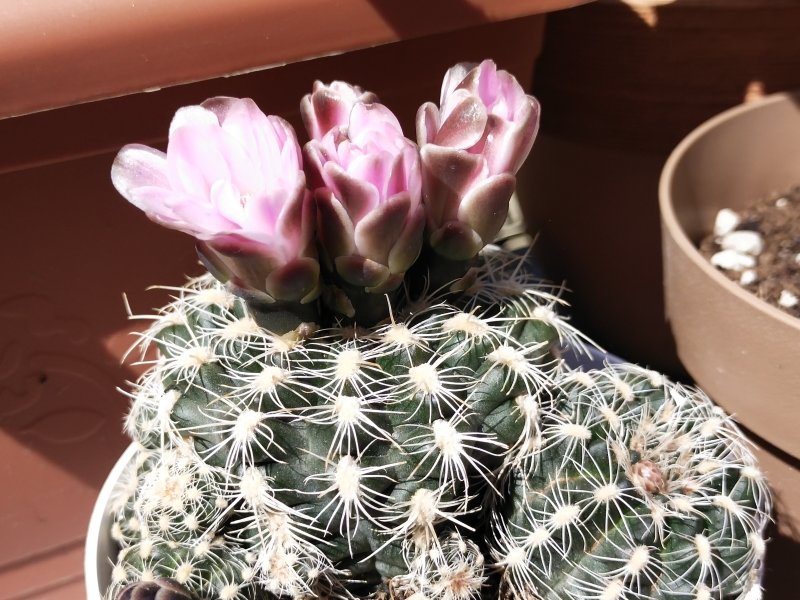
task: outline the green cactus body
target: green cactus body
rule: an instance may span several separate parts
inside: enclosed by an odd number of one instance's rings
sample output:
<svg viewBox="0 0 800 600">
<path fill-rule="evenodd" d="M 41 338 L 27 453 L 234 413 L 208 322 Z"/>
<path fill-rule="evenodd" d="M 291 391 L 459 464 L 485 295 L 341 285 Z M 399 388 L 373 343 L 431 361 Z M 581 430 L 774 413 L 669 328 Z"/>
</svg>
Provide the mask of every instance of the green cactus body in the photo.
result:
<svg viewBox="0 0 800 600">
<path fill-rule="evenodd" d="M 440 104 L 423 103 L 416 116 L 417 145 L 404 136 L 397 117 L 373 95 L 344 82 L 316 83 L 300 106 L 310 139 L 302 148 L 292 127 L 280 117 L 263 114 L 252 100 L 219 96 L 178 110 L 170 125 L 167 153 L 135 143 L 124 146 L 112 165 L 112 182 L 120 194 L 154 221 L 196 237 L 198 253 L 211 274 L 187 283 L 141 337 L 142 362 L 151 367 L 135 385 L 126 429 L 140 450 L 114 494 L 112 536 L 120 547 L 107 600 L 139 600 L 190 596 L 198 600 L 491 600 L 759 600 L 758 573 L 764 550 L 762 534 L 771 499 L 737 428 L 705 396 L 630 365 L 583 374 L 569 369 L 560 349 L 581 349 L 585 338 L 558 316 L 560 290 L 534 280 L 523 257 L 490 245 L 507 216 L 518 172 L 533 143 L 539 123 L 539 103 L 507 72 L 488 59 L 476 65 L 458 63 L 444 75 Z"/>
<path fill-rule="evenodd" d="M 761 597 L 757 581 L 764 551 L 763 532 L 770 508 L 769 494 L 762 476 L 738 428 L 703 393 L 668 382 L 653 372 L 628 365 L 584 373 L 567 374 L 559 383 L 550 407 L 540 411 L 536 425 L 537 449 L 522 453 L 505 477 L 507 495 L 493 510 L 491 540 L 493 560 L 504 568 L 503 586 L 513 597 L 555 600 L 594 598 L 605 600 L 643 598 L 664 600 Z"/>
<path fill-rule="evenodd" d="M 484 498 L 498 495 L 497 474 L 508 470 L 517 456 L 535 445 L 531 407 L 540 403 L 563 368 L 556 348 L 579 335 L 554 314 L 558 300 L 549 288 L 532 286 L 519 258 L 490 247 L 474 270 L 457 283 L 458 300 L 428 298 L 400 306 L 391 319 L 368 330 L 350 327 L 320 329 L 307 323 L 280 337 L 259 326 L 241 301 L 207 276 L 191 282 L 159 316 L 142 339 L 143 351 L 157 351 L 151 368 L 138 384 L 126 428 L 143 449 L 118 495 L 113 534 L 122 547 L 108 598 L 129 582 L 164 577 L 180 583 L 197 596 L 226 600 L 272 596 L 297 598 L 371 596 L 456 599 L 478 595 L 485 579 L 483 542 Z"/>
</svg>

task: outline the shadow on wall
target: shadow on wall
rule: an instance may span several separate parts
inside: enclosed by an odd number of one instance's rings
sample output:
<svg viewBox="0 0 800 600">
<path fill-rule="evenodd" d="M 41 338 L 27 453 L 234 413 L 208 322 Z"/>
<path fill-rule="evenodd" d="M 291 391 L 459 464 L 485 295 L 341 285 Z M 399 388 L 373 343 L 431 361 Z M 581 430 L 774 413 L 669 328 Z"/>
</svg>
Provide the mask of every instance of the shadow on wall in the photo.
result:
<svg viewBox="0 0 800 600">
<path fill-rule="evenodd" d="M 0 299 L 0 426 L 5 437 L 15 439 L 21 446 L 13 449 L 3 446 L 4 460 L 12 460 L 8 453 L 19 451 L 23 460 L 33 448 L 39 457 L 46 457 L 54 471 L 88 486 L 95 485 L 126 444 L 120 428 L 128 400 L 116 389 L 142 370 L 129 363 L 122 367 L 120 358 L 135 339 L 131 331 L 146 325 L 128 322 L 122 294 L 128 292 L 133 308 L 146 313 L 166 300 L 168 294 L 145 291 L 153 281 L 174 285 L 182 281 L 181 271 L 198 271 L 191 242 L 182 235 L 158 230 L 143 216 L 123 202 L 111 185 L 108 175 L 113 155 L 106 155 L 2 175 L 5 198 L 13 198 L 13 209 L 7 211 L 0 225 L 6 263 Z M 14 471 L 16 480 L 27 476 L 22 469 Z M 43 490 L 54 483 L 44 480 Z"/>
<path fill-rule="evenodd" d="M 401 38 L 405 39 L 418 30 L 417 21 L 421 15 L 408 10 L 406 3 L 399 3 L 392 0 L 368 0 L 375 10 L 382 18 Z M 488 22 L 487 16 L 483 10 L 471 4 L 466 0 L 437 0 L 436 2 L 425 2 L 425 14 L 424 18 L 433 21 L 445 22 L 452 21 L 456 15 L 464 15 L 480 22 Z"/>
</svg>

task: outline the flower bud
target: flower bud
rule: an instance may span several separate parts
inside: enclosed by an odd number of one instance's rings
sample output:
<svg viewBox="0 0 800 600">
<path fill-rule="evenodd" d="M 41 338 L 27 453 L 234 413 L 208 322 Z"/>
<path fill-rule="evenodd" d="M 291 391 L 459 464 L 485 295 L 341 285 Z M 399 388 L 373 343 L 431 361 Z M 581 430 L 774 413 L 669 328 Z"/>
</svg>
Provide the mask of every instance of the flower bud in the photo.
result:
<svg viewBox="0 0 800 600">
<path fill-rule="evenodd" d="M 487 60 L 478 65 L 459 64 L 450 69 L 444 78 L 439 107 L 430 102 L 421 106 L 417 115 L 417 134 L 421 158 L 423 197 L 426 208 L 428 242 L 436 252 L 452 260 L 466 260 L 477 254 L 484 245 L 492 241 L 504 223 L 508 212 L 508 204 L 516 184 L 515 175 L 530 151 L 538 128 L 539 106 L 534 98 L 526 94 L 514 77 L 505 71 L 498 71 L 493 61 Z"/>
<path fill-rule="evenodd" d="M 115 600 L 195 600 L 190 592 L 182 585 L 173 579 L 158 577 L 151 581 L 140 581 L 130 584 L 121 590 Z"/>
<path fill-rule="evenodd" d="M 373 293 L 382 293 L 396 289 L 420 252 L 424 222 L 417 146 L 405 137 L 396 118 L 384 105 L 357 103 L 352 108 L 347 126 L 334 127 L 320 140 L 312 139 L 305 147 L 308 177 L 314 189 L 318 217 L 318 236 L 329 266 L 345 281 Z"/>
</svg>

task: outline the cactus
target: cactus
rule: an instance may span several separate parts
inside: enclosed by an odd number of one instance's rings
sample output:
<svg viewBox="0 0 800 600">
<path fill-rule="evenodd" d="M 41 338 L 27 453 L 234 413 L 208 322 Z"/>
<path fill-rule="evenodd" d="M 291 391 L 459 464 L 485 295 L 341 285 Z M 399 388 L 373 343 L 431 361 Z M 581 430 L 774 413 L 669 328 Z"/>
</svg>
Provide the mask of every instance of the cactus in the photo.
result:
<svg viewBox="0 0 800 600">
<path fill-rule="evenodd" d="M 480 528 L 482 498 L 497 493 L 495 476 L 525 440 L 526 405 L 548 390 L 563 365 L 556 352 L 562 343 L 579 335 L 554 314 L 558 298 L 547 288 L 533 286 L 520 267 L 522 259 L 490 247 L 468 277 L 469 289 L 450 302 L 430 296 L 404 306 L 389 322 L 369 330 L 347 327 L 318 330 L 305 324 L 281 337 L 258 327 L 244 303 L 207 275 L 190 283 L 141 338 L 144 348 L 155 344 L 159 357 L 137 386 L 126 428 L 142 448 L 115 506 L 117 517 L 113 534 L 123 548 L 111 592 L 137 578 L 169 577 L 202 597 L 250 597 L 258 589 L 292 597 L 358 594 L 380 591 L 431 596 L 448 585 L 442 573 L 458 573 L 458 582 L 477 592 L 485 576 L 483 552 L 475 541 L 461 537 Z"/>
<path fill-rule="evenodd" d="M 139 145 L 123 147 L 111 170 L 118 191 L 156 222 L 192 234 L 208 273 L 179 287 L 137 342 L 146 371 L 129 392 L 132 403 L 124 426 L 140 450 L 114 493 L 112 535 L 119 548 L 106 598 L 181 596 L 224 600 L 360 598 L 426 600 L 489 598 L 726 598 L 759 591 L 753 579 L 763 553 L 762 531 L 770 497 L 736 428 L 701 395 L 631 366 L 581 375 L 565 365 L 562 348 L 582 349 L 587 339 L 559 315 L 560 289 L 531 277 L 525 257 L 487 244 L 501 226 L 518 169 L 534 141 L 539 106 L 510 75 L 486 61 L 476 66 L 456 65 L 444 78 L 440 107 L 425 103 L 417 116 L 418 146 L 404 137 L 396 118 L 374 95 L 346 83 L 320 84 L 300 104 L 310 140 L 302 150 L 288 122 L 262 114 L 251 100 L 217 98 L 177 111 L 166 153 Z"/>
<path fill-rule="evenodd" d="M 567 374 L 558 384 L 550 406 L 540 411 L 536 426 L 537 450 L 521 455 L 505 477 L 506 494 L 492 512 L 492 559 L 504 568 L 502 584 L 515 597 L 553 599 L 593 598 L 612 599 L 632 598 L 681 599 L 741 598 L 752 589 L 755 595 L 764 551 L 763 531 L 770 509 L 770 497 L 763 477 L 739 429 L 700 391 L 669 382 L 658 374 L 630 365 L 620 365 L 596 371 Z"/>
</svg>

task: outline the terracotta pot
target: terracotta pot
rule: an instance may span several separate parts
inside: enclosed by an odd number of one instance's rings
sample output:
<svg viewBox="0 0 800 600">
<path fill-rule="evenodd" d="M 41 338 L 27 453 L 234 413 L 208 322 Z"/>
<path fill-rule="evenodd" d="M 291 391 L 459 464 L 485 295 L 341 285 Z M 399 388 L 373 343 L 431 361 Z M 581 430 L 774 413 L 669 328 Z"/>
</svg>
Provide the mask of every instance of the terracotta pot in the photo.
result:
<svg viewBox="0 0 800 600">
<path fill-rule="evenodd" d="M 538 258 L 553 279 L 566 281 L 576 323 L 612 352 L 679 376 L 680 366 L 664 315 L 657 193 L 658 175 L 671 149 L 699 123 L 761 91 L 774 92 L 800 87 L 800 54 L 797 41 L 800 4 L 794 0 L 601 0 L 587 5 L 548 15 L 544 45 L 537 67 L 533 90 L 542 103 L 542 129 L 528 164 L 523 168 L 520 196 L 531 234 L 537 235 Z"/>
<path fill-rule="evenodd" d="M 780 495 L 791 501 L 784 506 L 795 527 L 800 525 L 800 477 L 797 470 L 800 444 L 800 321 L 744 290 L 710 265 L 697 249 L 698 241 L 712 230 L 715 214 L 723 207 L 735 209 L 780 194 L 800 182 L 800 93 L 775 95 L 755 103 L 743 105 L 720 114 L 697 128 L 677 146 L 664 167 L 659 188 L 663 243 L 664 280 L 667 315 L 676 340 L 678 355 L 692 377 L 712 398 L 758 436 L 778 449 L 773 452 L 787 468 L 771 481 Z"/>
</svg>

